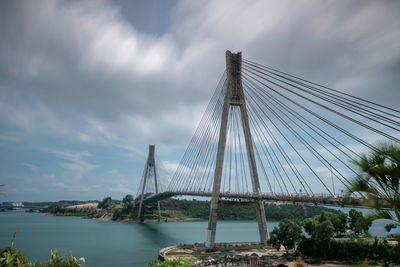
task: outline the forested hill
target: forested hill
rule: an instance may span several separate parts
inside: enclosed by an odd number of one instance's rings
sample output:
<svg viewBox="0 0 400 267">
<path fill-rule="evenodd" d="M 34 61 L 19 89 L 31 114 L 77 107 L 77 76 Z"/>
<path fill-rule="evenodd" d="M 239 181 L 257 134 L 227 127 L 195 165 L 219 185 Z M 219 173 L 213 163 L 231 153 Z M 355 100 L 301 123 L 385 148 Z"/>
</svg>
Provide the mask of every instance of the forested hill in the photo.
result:
<svg viewBox="0 0 400 267">
<path fill-rule="evenodd" d="M 274 204 L 265 204 L 266 216 L 268 220 L 280 220 L 285 218 L 294 219 L 302 219 L 314 216 L 320 214 L 323 209 L 337 214 L 337 210 L 311 205 L 302 205 L 282 204 L 278 205 Z M 210 201 L 185 200 L 170 199 L 162 200 L 162 207 L 166 210 L 175 210 L 184 213 L 187 217 L 204 219 L 208 219 L 210 210 Z M 255 206 L 228 206 L 220 205 L 218 212 L 218 218 L 222 220 L 252 220 L 256 219 Z"/>
<path fill-rule="evenodd" d="M 99 210 L 80 208 L 75 209 L 71 208 L 66 208 L 66 203 L 62 202 L 54 203 L 47 208 L 41 211 L 48 212 L 57 215 L 61 215 L 84 216 L 90 218 L 109 218 L 113 220 L 120 220 L 137 221 L 138 206 L 134 205 L 132 196 L 125 197 L 123 201 L 113 200 L 109 196 L 99 203 Z M 189 200 L 169 198 L 161 201 L 161 221 L 182 221 L 194 218 L 204 220 L 208 220 L 210 209 L 210 201 Z M 300 219 L 300 220 L 320 214 L 323 210 L 337 213 L 337 210 L 311 205 L 301 205 L 266 203 L 265 206 L 266 216 L 268 220 L 281 220 L 285 218 L 294 219 Z M 218 219 L 223 220 L 256 220 L 255 206 L 230 206 L 220 205 L 218 212 Z M 156 203 L 147 203 L 143 205 L 143 219 L 147 221 L 156 221 L 158 216 Z"/>
</svg>

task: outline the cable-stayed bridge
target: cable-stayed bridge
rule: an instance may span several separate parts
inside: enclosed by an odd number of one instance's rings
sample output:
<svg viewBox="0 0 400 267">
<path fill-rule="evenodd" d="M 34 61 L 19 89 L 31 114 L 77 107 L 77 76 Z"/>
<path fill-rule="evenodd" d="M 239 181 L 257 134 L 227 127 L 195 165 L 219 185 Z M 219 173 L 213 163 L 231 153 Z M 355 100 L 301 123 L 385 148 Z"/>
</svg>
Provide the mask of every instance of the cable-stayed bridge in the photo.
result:
<svg viewBox="0 0 400 267">
<path fill-rule="evenodd" d="M 151 147 L 138 194 L 140 218 L 143 202 L 155 202 L 174 196 L 196 196 L 211 197 L 211 204 L 206 247 L 214 247 L 218 206 L 225 203 L 252 204 L 256 206 L 258 224 L 261 244 L 265 244 L 267 236 L 264 201 L 284 201 L 343 205 L 345 200 L 354 205 L 359 205 L 363 199 L 362 195 L 355 193 L 345 198 L 344 193 L 352 192 L 349 183 L 352 178 L 360 175 L 352 162 L 360 159 L 361 154 L 377 150 L 376 141 L 399 143 L 400 121 L 400 111 L 377 103 L 330 88 L 242 58 L 241 53 L 233 54 L 227 50 L 226 55 L 226 69 L 187 148 L 177 169 L 166 189 L 159 190 L 154 152 Z"/>
</svg>

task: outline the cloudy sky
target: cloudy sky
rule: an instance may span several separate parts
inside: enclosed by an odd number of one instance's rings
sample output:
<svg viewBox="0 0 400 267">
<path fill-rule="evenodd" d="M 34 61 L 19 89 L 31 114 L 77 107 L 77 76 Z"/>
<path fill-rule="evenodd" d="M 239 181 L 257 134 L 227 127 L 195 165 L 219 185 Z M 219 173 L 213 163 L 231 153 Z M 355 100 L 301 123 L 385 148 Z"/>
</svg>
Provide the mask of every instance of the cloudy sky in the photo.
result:
<svg viewBox="0 0 400 267">
<path fill-rule="evenodd" d="M 7 197 L 1 197 L 0 201 L 31 201 L 73 199 L 101 199 L 108 195 L 120 200 L 126 193 L 136 193 L 150 143 L 156 144 L 157 155 L 166 171 L 174 171 L 199 121 L 225 67 L 225 50 L 242 51 L 243 57 L 391 107 L 398 107 L 400 96 L 400 1 L 394 1 L 210 1 L 57 1 L 21 1 L 7 0 L 0 2 L 0 184 L 6 184 Z"/>
</svg>

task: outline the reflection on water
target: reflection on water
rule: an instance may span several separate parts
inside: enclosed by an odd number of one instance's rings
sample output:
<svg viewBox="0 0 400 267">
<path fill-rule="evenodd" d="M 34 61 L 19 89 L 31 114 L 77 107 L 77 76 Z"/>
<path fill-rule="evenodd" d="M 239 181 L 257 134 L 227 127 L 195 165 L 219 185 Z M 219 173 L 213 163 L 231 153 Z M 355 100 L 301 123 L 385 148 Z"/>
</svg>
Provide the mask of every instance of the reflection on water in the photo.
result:
<svg viewBox="0 0 400 267">
<path fill-rule="evenodd" d="M 181 241 L 177 239 L 167 233 L 163 228 L 159 227 L 159 224 L 155 223 L 136 223 L 138 224 L 134 224 L 145 238 L 152 241 L 153 243 L 159 247 L 167 246 L 168 245 L 172 243 L 173 244 L 177 244 Z"/>
</svg>

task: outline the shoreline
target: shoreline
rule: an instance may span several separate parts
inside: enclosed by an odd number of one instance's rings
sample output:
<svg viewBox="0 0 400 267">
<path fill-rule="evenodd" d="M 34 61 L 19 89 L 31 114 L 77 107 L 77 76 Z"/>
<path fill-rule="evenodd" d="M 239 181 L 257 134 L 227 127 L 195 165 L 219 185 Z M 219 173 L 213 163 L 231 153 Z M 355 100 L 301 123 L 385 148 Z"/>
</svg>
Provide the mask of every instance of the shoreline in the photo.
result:
<svg viewBox="0 0 400 267">
<path fill-rule="evenodd" d="M 111 215 L 106 214 L 98 218 L 89 216 L 75 214 L 73 213 L 65 213 L 61 214 L 53 213 L 46 213 L 45 216 L 64 216 L 68 217 L 71 216 L 75 217 L 79 217 L 83 219 L 92 219 L 100 221 L 111 221 L 120 222 L 137 223 L 141 223 L 140 221 L 133 219 L 113 220 Z M 161 220 L 160 223 L 177 222 L 185 222 L 202 221 L 206 221 L 200 218 L 193 218 L 187 217 L 189 218 L 177 219 L 173 218 L 166 220 Z M 156 223 L 158 222 L 157 218 L 152 220 L 144 220 L 143 223 Z"/>
</svg>

